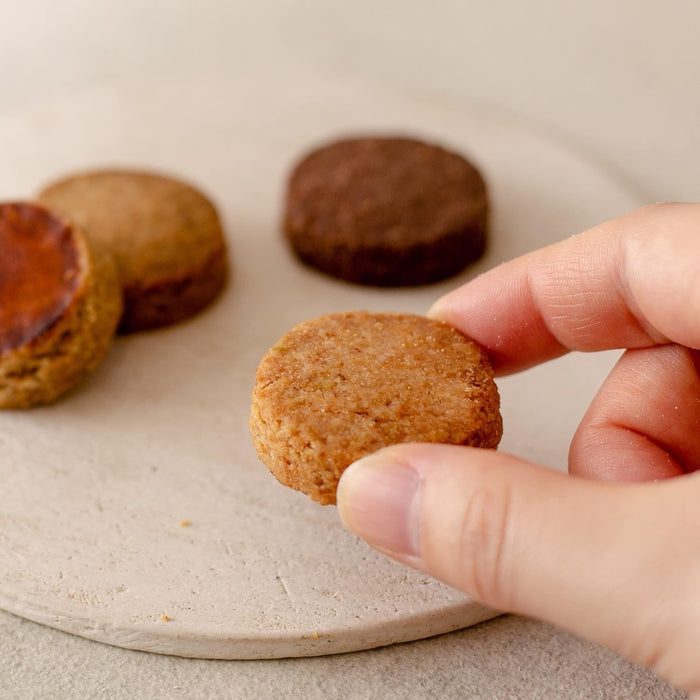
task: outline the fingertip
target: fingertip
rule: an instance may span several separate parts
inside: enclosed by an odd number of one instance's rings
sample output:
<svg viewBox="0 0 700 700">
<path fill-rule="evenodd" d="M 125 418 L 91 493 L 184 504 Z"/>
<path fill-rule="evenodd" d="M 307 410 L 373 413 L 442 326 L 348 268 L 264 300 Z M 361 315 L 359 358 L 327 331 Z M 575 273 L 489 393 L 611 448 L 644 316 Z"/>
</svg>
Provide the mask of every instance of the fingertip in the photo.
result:
<svg viewBox="0 0 700 700">
<path fill-rule="evenodd" d="M 416 505 L 420 486 L 419 473 L 408 464 L 394 458 L 390 451 L 384 450 L 357 461 L 346 469 L 340 480 L 337 491 L 338 512 L 344 526 L 367 541 L 371 545 L 397 557 L 414 557 L 418 551 L 418 542 Z"/>
<path fill-rule="evenodd" d="M 453 307 L 452 300 L 455 292 L 449 292 L 436 300 L 429 308 L 426 315 L 430 318 L 442 321 L 449 322 Z"/>
</svg>

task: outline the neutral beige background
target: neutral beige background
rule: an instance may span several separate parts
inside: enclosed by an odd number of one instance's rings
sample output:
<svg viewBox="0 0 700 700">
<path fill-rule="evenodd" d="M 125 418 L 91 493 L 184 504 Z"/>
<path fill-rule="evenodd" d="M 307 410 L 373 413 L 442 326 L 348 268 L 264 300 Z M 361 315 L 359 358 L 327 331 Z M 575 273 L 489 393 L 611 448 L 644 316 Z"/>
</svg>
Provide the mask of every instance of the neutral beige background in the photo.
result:
<svg viewBox="0 0 700 700">
<path fill-rule="evenodd" d="M 530 0 L 467 1 L 463 0 L 260 0 L 253 2 L 222 0 L 131 0 L 94 2 L 90 0 L 3 0 L 0 27 L 0 109 L 40 96 L 148 74 L 154 76 L 218 65 L 232 71 L 255 71 L 259 65 L 310 64 L 328 70 L 443 92 L 504 107 L 581 144 L 642 190 L 648 199 L 691 199 L 696 197 L 700 170 L 700 91 L 698 87 L 700 4 L 692 0 Z"/>
<path fill-rule="evenodd" d="M 700 5 L 691 0 L 664 2 L 540 0 L 529 2 L 330 1 L 188 2 L 181 0 L 123 0 L 115 2 L 13 0 L 0 3 L 0 112 L 16 112 L 55 95 L 79 93 L 97 86 L 208 70 L 263 72 L 281 64 L 380 82 L 426 94 L 432 91 L 497 106 L 534 121 L 539 127 L 587 150 L 649 200 L 696 198 L 700 172 L 700 96 L 695 75 L 700 56 Z M 445 637 L 361 654 L 297 661 L 224 663 L 175 659 L 113 649 L 47 629 L 0 613 L 0 697 L 306 697 L 598 697 L 631 698 L 676 697 L 668 686 L 603 650 L 540 623 L 506 617 Z"/>
</svg>

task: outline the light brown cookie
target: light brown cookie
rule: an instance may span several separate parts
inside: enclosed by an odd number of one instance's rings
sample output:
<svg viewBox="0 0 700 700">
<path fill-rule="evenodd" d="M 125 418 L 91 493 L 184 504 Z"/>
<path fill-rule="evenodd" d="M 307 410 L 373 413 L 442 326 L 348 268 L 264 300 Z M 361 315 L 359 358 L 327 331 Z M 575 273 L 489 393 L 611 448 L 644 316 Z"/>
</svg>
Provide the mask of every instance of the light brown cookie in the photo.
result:
<svg viewBox="0 0 700 700">
<path fill-rule="evenodd" d="M 335 504 L 337 483 L 344 469 L 355 460 L 388 445 L 415 441 L 497 448 L 502 432 L 499 397 L 489 362 L 480 347 L 444 323 L 409 314 L 335 313 L 300 324 L 286 334 L 265 356 L 258 367 L 252 399 L 250 426 L 258 456 L 282 484 L 302 491 L 321 504 Z"/>
<path fill-rule="evenodd" d="M 121 292 L 115 268 L 110 256 L 91 246 L 76 228 L 40 207 L 24 203 L 0 204 L 0 408 L 21 408 L 51 402 L 76 384 L 103 359 L 109 347 L 122 310 Z"/>
<path fill-rule="evenodd" d="M 193 187 L 174 179 L 142 172 L 104 170 L 75 175 L 49 185 L 38 195 L 39 202 L 72 221 L 88 235 L 106 247 L 113 255 L 119 271 L 124 293 L 124 313 L 118 329 L 122 332 L 139 331 L 175 323 L 196 314 L 212 302 L 224 286 L 227 275 L 226 248 L 218 214 L 210 201 Z"/>
<path fill-rule="evenodd" d="M 334 276 L 356 283 L 380 286 L 420 285 L 435 282 L 456 274 L 481 256 L 485 248 L 488 208 L 486 184 L 477 169 L 462 156 L 438 146 L 407 138 L 375 137 L 348 139 L 324 145 L 308 154 L 296 165 L 289 179 L 284 220 L 284 233 L 294 252 L 305 263 Z"/>
</svg>

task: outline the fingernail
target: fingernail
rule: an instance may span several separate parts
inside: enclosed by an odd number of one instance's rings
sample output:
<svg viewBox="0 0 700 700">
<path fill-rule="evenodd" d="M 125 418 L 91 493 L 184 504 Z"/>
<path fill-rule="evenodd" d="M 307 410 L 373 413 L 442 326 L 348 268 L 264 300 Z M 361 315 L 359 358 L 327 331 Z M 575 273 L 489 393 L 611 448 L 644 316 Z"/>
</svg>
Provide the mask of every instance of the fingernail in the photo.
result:
<svg viewBox="0 0 700 700">
<path fill-rule="evenodd" d="M 426 315 L 431 318 L 443 320 L 448 316 L 451 304 L 450 305 L 449 299 L 452 293 L 448 293 L 435 301 L 429 309 Z"/>
<path fill-rule="evenodd" d="M 344 525 L 375 547 L 405 556 L 416 556 L 419 552 L 418 504 L 420 491 L 420 475 L 411 466 L 395 461 L 387 454 L 379 453 L 359 460 L 347 468 L 340 481 L 337 493 L 339 513 Z"/>
</svg>

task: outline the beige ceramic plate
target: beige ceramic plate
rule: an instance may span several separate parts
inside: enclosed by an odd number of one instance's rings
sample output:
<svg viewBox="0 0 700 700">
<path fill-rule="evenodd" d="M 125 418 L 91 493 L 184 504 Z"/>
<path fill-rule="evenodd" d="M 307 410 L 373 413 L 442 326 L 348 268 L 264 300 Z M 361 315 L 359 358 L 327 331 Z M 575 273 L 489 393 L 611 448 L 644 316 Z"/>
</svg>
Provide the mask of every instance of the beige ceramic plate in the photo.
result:
<svg viewBox="0 0 700 700">
<path fill-rule="evenodd" d="M 325 312 L 352 309 L 424 311 L 439 294 L 500 261 L 571 234 L 636 206 L 635 197 L 596 165 L 535 130 L 488 112 L 311 76 L 296 80 L 203 76 L 101 91 L 35 106 L 0 120 L 0 199 L 27 197 L 46 181 L 73 169 L 105 165 L 146 167 L 181 175 L 199 184 L 217 200 L 230 236 L 234 279 L 220 302 L 206 314 L 178 327 L 120 339 L 104 365 L 74 394 L 51 408 L 0 414 L 0 605 L 11 612 L 78 635 L 129 648 L 211 658 L 264 658 L 344 652 L 429 636 L 478 622 L 496 614 L 434 580 L 387 560 L 341 528 L 334 507 L 323 508 L 279 485 L 255 459 L 247 427 L 249 400 L 256 364 L 271 344 L 293 324 Z M 486 259 L 459 279 L 421 290 L 370 290 L 339 283 L 296 265 L 277 234 L 284 174 L 297 154 L 325 137 L 360 131 L 397 131 L 425 135 L 470 154 L 482 166 L 494 193 L 493 243 Z M 613 358 L 603 355 L 565 359 L 501 382 L 505 430 L 502 448 L 563 469 L 569 437 Z"/>
</svg>

